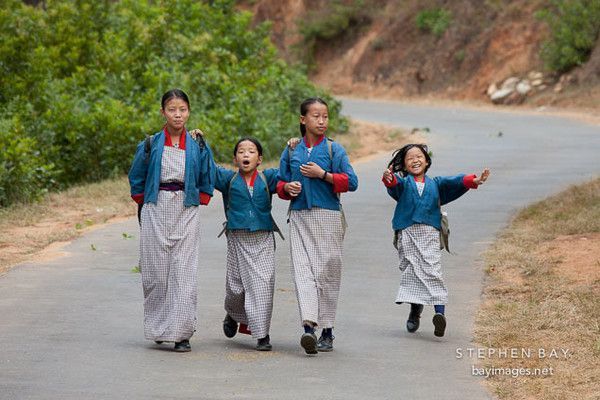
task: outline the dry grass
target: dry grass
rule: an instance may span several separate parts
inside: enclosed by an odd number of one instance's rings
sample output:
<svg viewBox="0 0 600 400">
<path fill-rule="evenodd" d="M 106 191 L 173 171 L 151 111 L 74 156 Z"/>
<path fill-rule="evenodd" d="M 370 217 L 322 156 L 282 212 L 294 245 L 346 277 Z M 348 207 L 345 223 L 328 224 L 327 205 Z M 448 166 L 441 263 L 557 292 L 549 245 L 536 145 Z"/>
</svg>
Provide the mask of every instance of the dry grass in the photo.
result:
<svg viewBox="0 0 600 400">
<path fill-rule="evenodd" d="M 50 194 L 42 202 L 25 205 L 18 205 L 0 210 L 0 273 L 6 272 L 10 266 L 29 260 L 32 256 L 53 243 L 69 241 L 75 238 L 87 229 L 120 217 L 129 217 L 136 214 L 136 207 L 129 197 L 129 187 L 126 177 L 75 187 L 63 192 Z"/>
<path fill-rule="evenodd" d="M 48 256 L 40 251 L 51 245 L 72 240 L 87 230 L 118 218 L 135 216 L 137 208 L 129 196 L 129 185 L 125 176 L 118 179 L 76 187 L 63 192 L 50 194 L 41 202 L 28 205 L 19 205 L 4 209 L 0 208 L 0 275 L 6 272 L 10 267 L 33 258 L 43 258 Z M 385 126 L 354 121 L 349 132 L 335 138 L 348 148 L 350 159 L 355 160 L 368 155 L 400 146 L 403 142 L 403 135 L 401 131 L 391 129 Z M 277 160 L 263 164 L 262 168 L 277 167 Z"/>
<path fill-rule="evenodd" d="M 484 302 L 477 316 L 475 335 L 479 347 L 497 349 L 533 349 L 534 356 L 513 358 L 486 357 L 482 361 L 482 367 L 509 368 L 553 368 L 553 374 L 545 377 L 519 376 L 493 376 L 486 381 L 500 399 L 598 399 L 600 384 L 600 243 L 600 178 L 589 183 L 571 188 L 560 194 L 526 208 L 514 220 L 511 226 L 505 230 L 486 255 L 487 278 Z M 539 349 L 569 350 L 568 357 L 540 358 L 537 353 Z"/>
</svg>

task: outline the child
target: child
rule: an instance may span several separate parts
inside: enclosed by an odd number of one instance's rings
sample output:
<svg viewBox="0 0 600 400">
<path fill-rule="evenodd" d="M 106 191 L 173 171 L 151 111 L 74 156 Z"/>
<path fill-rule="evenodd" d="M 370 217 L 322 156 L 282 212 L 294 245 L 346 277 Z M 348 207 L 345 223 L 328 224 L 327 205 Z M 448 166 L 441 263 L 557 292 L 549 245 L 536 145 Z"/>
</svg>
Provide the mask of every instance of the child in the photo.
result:
<svg viewBox="0 0 600 400">
<path fill-rule="evenodd" d="M 324 137 L 328 124 L 328 106 L 321 98 L 309 98 L 302 103 L 300 109 L 300 129 L 303 139 L 294 150 L 286 148 L 282 154 L 280 162 L 278 193 L 281 198 L 291 200 L 289 219 L 290 228 L 292 271 L 304 333 L 299 341 L 307 354 L 317 354 L 317 351 L 333 351 L 333 329 L 340 285 L 342 265 L 342 244 L 345 226 L 339 198 L 339 193 L 357 190 L 358 181 L 343 146 Z M 315 331 L 316 326 L 323 327 L 321 336 L 317 342 Z"/>
<path fill-rule="evenodd" d="M 207 205 L 213 192 L 212 171 L 213 159 L 209 147 L 196 142 L 184 128 L 190 114 L 190 103 L 187 95 L 179 89 L 173 89 L 162 95 L 161 112 L 166 120 L 165 126 L 149 140 L 143 141 L 138 145 L 129 174 L 132 198 L 143 207 L 140 214 L 141 231 L 140 238 L 140 265 L 144 296 L 144 332 L 146 338 L 160 344 L 164 342 L 175 342 L 174 350 L 178 352 L 191 352 L 189 341 L 196 328 L 198 245 L 200 219 L 197 205 Z"/>
<path fill-rule="evenodd" d="M 227 313 L 223 325 L 225 335 L 230 338 L 235 337 L 240 322 L 240 332 L 251 333 L 257 341 L 256 350 L 269 352 L 272 348 L 269 333 L 272 312 L 275 275 L 275 264 L 274 260 L 275 242 L 273 231 L 278 229 L 271 216 L 271 195 L 276 192 L 278 169 L 268 169 L 263 172 L 256 170 L 262 161 L 262 147 L 258 140 L 251 138 L 242 138 L 235 144 L 233 163 L 239 168 L 236 172 L 217 166 L 215 188 L 222 192 L 227 219 L 225 229 L 227 237 L 227 263 L 225 309 Z M 249 326 L 249 332 L 244 328 Z"/>
<path fill-rule="evenodd" d="M 400 262 L 399 266 L 402 273 L 396 303 L 408 302 L 412 305 L 407 322 L 407 331 L 416 332 L 419 327 L 419 321 L 424 305 L 434 305 L 435 313 L 433 320 L 435 336 L 442 337 L 445 331 L 446 321 L 444 314 L 447 301 L 447 290 L 442 278 L 440 242 L 441 216 L 440 206 L 448 203 L 460 197 L 470 189 L 475 189 L 486 181 L 490 173 L 486 168 L 479 178 L 474 175 L 462 175 L 430 178 L 425 174 L 431 165 L 431 159 L 426 146 L 421 144 L 408 144 L 395 152 L 382 179 L 390 196 L 397 201 L 392 223 L 395 233 Z"/>
</svg>

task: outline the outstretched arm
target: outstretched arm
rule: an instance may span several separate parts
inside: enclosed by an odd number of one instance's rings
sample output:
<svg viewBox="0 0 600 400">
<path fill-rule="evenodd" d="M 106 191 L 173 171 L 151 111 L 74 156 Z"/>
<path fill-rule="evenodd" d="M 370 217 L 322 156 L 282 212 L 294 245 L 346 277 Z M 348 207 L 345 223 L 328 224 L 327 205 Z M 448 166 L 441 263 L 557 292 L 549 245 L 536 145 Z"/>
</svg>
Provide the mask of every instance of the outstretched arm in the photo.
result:
<svg viewBox="0 0 600 400">
<path fill-rule="evenodd" d="M 490 170 L 487 168 L 485 168 L 480 176 L 475 178 L 473 181 L 478 186 L 484 183 L 488 178 L 490 174 Z"/>
</svg>

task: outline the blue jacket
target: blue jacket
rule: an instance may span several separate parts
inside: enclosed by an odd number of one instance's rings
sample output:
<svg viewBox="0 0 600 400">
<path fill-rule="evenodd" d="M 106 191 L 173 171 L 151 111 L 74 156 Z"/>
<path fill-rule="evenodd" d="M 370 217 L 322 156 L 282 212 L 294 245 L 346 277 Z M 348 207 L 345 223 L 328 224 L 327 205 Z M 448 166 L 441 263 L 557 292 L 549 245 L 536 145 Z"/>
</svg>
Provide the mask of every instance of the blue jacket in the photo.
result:
<svg viewBox="0 0 600 400">
<path fill-rule="evenodd" d="M 464 174 L 447 177 L 435 177 L 432 179 L 425 175 L 425 184 L 423 192 L 421 196 L 419 196 L 415 180 L 413 176 L 401 177 L 395 173 L 397 184 L 393 187 L 387 189 L 389 195 L 397 201 L 393 218 L 392 225 L 394 230 L 402 230 L 414 224 L 424 224 L 432 226 L 439 230 L 441 229 L 441 223 L 440 206 L 448 203 L 458 198 L 468 191 L 468 188 L 463 184 Z"/>
<path fill-rule="evenodd" d="M 358 180 L 344 149 L 340 144 L 332 141 L 332 157 L 329 156 L 328 139 L 326 138 L 312 148 L 310 156 L 308 154 L 308 149 L 303 139 L 291 153 L 291 161 L 288 147 L 286 147 L 281 156 L 278 180 L 287 182 L 298 181 L 302 184 L 302 189 L 299 195 L 291 200 L 291 210 L 309 209 L 316 207 L 334 210 L 340 210 L 340 204 L 338 196 L 333 190 L 332 184 L 317 178 L 309 178 L 302 175 L 300 171 L 300 166 L 310 161 L 314 162 L 326 171 L 332 173 L 345 173 L 348 177 L 348 191 L 355 191 L 358 186 Z"/>
<path fill-rule="evenodd" d="M 276 192 L 278 169 L 268 169 L 263 172 L 267 182 L 267 187 L 265 187 L 265 183 L 261 177 L 257 175 L 254 182 L 253 196 L 250 195 L 246 182 L 241 174 L 237 174 L 233 171 L 217 166 L 215 184 L 215 188 L 223 194 L 224 207 L 226 211 L 227 225 L 227 230 L 240 229 L 245 229 L 251 231 L 265 230 L 270 231 L 274 230 L 273 220 L 271 214 L 271 204 L 272 194 Z"/>
<path fill-rule="evenodd" d="M 153 139 L 148 162 L 145 162 L 145 141 L 141 142 L 137 147 L 129 174 L 129 179 L 132 197 L 144 193 L 144 203 L 157 203 L 160 182 L 161 164 L 166 134 L 162 131 L 155 134 Z M 214 163 L 211 151 L 207 144 L 202 150 L 197 142 L 186 132 L 185 169 L 184 178 L 185 192 L 184 206 L 198 206 L 200 202 L 200 192 L 212 196 L 214 187 Z"/>
</svg>

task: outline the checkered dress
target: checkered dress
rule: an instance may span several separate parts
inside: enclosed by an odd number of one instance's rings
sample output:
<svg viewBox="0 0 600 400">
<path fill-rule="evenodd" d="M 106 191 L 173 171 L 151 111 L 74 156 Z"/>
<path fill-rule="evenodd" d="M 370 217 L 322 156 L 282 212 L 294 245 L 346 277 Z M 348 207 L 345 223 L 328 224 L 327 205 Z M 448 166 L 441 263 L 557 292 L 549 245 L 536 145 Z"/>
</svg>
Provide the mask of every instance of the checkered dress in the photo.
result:
<svg viewBox="0 0 600 400">
<path fill-rule="evenodd" d="M 156 204 L 147 203 L 142 207 L 141 221 L 140 263 L 144 296 L 144 331 L 146 339 L 158 341 L 178 341 L 189 339 L 194 333 L 196 326 L 198 250 L 200 220 L 197 206 L 184 207 L 184 191 L 164 191 L 160 190 Z M 173 147 L 165 146 L 163 151 L 161 167 L 161 182 L 184 182 L 185 160 L 185 151 Z"/>
<path fill-rule="evenodd" d="M 434 227 L 423 224 L 415 224 L 398 232 L 398 243 L 399 267 L 402 272 L 396 303 L 413 303 L 427 305 L 438 305 L 447 304 L 448 298 L 447 290 L 443 280 L 441 268 L 441 255 L 439 237 L 439 231 Z M 420 196 L 423 191 L 424 183 L 417 182 L 417 188 Z"/>
<path fill-rule="evenodd" d="M 269 334 L 273 305 L 273 298 L 275 279 L 275 239 L 272 231 L 229 230 L 227 234 L 227 261 L 226 284 L 225 311 L 237 322 L 247 324 L 254 338 L 259 339 Z"/>
<path fill-rule="evenodd" d="M 301 319 L 303 323 L 307 321 L 315 323 L 323 328 L 332 328 L 334 324 L 341 279 L 343 230 L 340 211 L 319 208 L 299 210 L 292 210 L 290 216 L 290 229 L 292 273 L 295 284 Z"/>
</svg>

